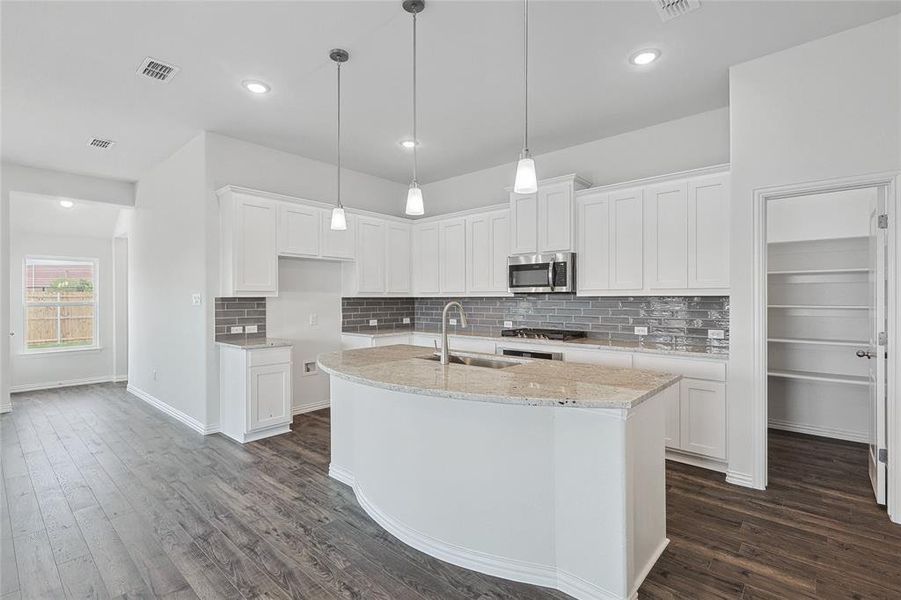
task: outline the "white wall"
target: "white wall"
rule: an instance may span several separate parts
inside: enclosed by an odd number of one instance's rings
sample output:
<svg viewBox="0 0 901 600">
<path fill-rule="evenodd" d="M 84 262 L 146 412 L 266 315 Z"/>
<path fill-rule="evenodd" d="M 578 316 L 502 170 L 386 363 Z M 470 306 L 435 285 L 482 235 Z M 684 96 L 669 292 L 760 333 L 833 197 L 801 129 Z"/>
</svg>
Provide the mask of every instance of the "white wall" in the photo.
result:
<svg viewBox="0 0 901 600">
<path fill-rule="evenodd" d="M 205 175 L 205 138 L 201 134 L 146 174 L 137 183 L 135 208 L 129 243 L 129 296 L 130 300 L 128 352 L 130 363 L 128 384 L 202 424 L 209 424 L 218 421 L 218 401 L 215 414 L 209 414 L 208 392 L 209 352 L 213 337 L 213 308 L 207 288 L 208 264 L 206 235 L 212 224 L 208 221 L 207 190 Z M 192 294 L 200 292 L 205 298 L 202 306 L 192 306 Z"/>
<path fill-rule="evenodd" d="M 13 229 L 11 233 L 10 264 L 11 276 L 9 302 L 11 317 L 11 331 L 15 332 L 12 342 L 10 367 L 12 391 L 112 380 L 115 376 L 114 363 L 116 336 L 114 313 L 115 287 L 112 238 L 47 235 Z M 99 263 L 98 284 L 99 349 L 33 354 L 24 354 L 25 331 L 23 297 L 23 270 L 25 256 L 44 256 L 98 259 Z"/>
<path fill-rule="evenodd" d="M 304 375 L 303 362 L 314 362 L 320 353 L 341 350 L 341 264 L 337 262 L 287 258 L 280 258 L 279 263 L 279 296 L 267 299 L 267 336 L 292 340 L 294 344 L 293 355 L 294 410 L 298 412 L 327 406 L 330 398 L 328 376 L 318 370 L 312 375 Z M 310 325 L 310 314 L 316 314 L 318 325 Z"/>
<path fill-rule="evenodd" d="M 731 233 L 731 303 L 729 385 L 729 481 L 762 487 L 765 483 L 765 432 L 755 420 L 755 408 L 763 404 L 765 390 L 756 389 L 753 369 L 755 345 L 753 279 L 753 192 L 764 187 L 817 181 L 862 174 L 901 169 L 901 84 L 899 80 L 901 48 L 901 17 L 894 16 L 730 68 L 732 224 Z"/>
<path fill-rule="evenodd" d="M 729 162 L 729 108 L 721 108 L 642 129 L 535 156 L 539 179 L 574 173 L 584 176 L 595 186 L 615 183 Z M 424 185 L 423 192 L 426 209 L 425 217 L 506 202 L 510 199 L 504 188 L 512 186 L 515 173 L 515 161 L 509 164 L 478 171 Z"/>
<path fill-rule="evenodd" d="M 116 380 L 121 381 L 127 379 L 128 367 L 128 239 L 124 237 L 115 237 L 112 241 L 112 254 L 114 277 L 114 310 L 115 345 L 114 352 L 113 373 Z"/>
<path fill-rule="evenodd" d="M 776 199 L 767 203 L 767 243 L 809 240 L 820 240 L 849 237 L 865 237 L 869 235 L 871 214 L 875 210 L 877 199 L 877 188 L 862 188 L 828 193 Z"/>
</svg>

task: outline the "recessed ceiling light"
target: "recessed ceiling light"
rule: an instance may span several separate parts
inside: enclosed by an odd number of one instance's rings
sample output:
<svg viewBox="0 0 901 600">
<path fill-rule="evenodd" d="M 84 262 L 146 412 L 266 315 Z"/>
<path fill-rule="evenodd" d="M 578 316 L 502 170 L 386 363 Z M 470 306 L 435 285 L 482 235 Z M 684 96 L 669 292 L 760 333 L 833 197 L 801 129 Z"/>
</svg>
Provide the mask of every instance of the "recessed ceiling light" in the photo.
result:
<svg viewBox="0 0 901 600">
<path fill-rule="evenodd" d="M 262 82 L 254 80 L 246 80 L 241 83 L 247 90 L 254 94 L 266 94 L 271 90 L 270 86 Z"/>
<path fill-rule="evenodd" d="M 74 206 L 74 202 L 70 200 L 66 199 L 61 199 L 59 202 L 60 206 L 67 209 L 71 208 Z"/>
<path fill-rule="evenodd" d="M 631 55 L 629 61 L 631 64 L 639 66 L 644 66 L 653 62 L 659 58 L 661 54 L 660 50 L 654 49 L 643 49 Z"/>
<path fill-rule="evenodd" d="M 419 145 L 418 143 L 411 139 L 405 139 L 400 142 L 400 145 L 404 148 L 408 150 L 410 150 Z"/>
</svg>

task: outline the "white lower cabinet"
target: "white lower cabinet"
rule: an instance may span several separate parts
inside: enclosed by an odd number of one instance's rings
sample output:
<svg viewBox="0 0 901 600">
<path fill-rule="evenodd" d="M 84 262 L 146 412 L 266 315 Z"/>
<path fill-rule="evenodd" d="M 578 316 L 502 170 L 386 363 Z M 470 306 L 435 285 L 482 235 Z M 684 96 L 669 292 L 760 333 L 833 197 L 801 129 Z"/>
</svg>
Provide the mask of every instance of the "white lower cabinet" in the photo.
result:
<svg viewBox="0 0 901 600">
<path fill-rule="evenodd" d="M 726 455 L 725 415 L 725 383 L 693 379 L 683 379 L 680 383 L 680 435 L 678 449 L 717 459 L 724 459 Z"/>
<path fill-rule="evenodd" d="M 292 418 L 292 347 L 246 348 L 221 344 L 220 349 L 220 432 L 241 443 L 252 441 L 288 432 Z"/>
</svg>

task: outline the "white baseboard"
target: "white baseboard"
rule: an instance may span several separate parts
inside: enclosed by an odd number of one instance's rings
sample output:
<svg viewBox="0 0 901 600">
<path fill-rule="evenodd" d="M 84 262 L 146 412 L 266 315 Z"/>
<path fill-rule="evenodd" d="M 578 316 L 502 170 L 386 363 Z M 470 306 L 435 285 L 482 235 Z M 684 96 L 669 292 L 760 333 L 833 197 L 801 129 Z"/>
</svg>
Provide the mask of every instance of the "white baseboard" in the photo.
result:
<svg viewBox="0 0 901 600">
<path fill-rule="evenodd" d="M 763 489 L 757 486 L 756 486 L 753 478 L 750 474 L 742 473 L 731 469 L 726 471 L 726 482 L 731 484 L 754 489 Z"/>
<path fill-rule="evenodd" d="M 12 404 L 2 404 L 4 405 L 0 405 L 0 414 L 4 413 L 11 412 L 12 408 Z"/>
<path fill-rule="evenodd" d="M 292 411 L 293 415 L 296 415 L 319 410 L 330 407 L 330 400 L 328 399 L 326 400 L 301 406 L 297 406 L 293 407 Z"/>
<path fill-rule="evenodd" d="M 666 451 L 666 459 L 723 473 L 727 472 L 727 464 L 723 461 L 706 457 L 686 453 L 676 450 L 667 448 Z"/>
<path fill-rule="evenodd" d="M 117 375 L 112 378 L 112 382 L 117 383 L 127 382 L 128 378 L 128 374 L 124 374 L 120 375 Z"/>
<path fill-rule="evenodd" d="M 353 488 L 355 483 L 354 475 L 346 468 L 330 463 L 328 473 L 330 477 Z"/>
<path fill-rule="evenodd" d="M 768 425 L 770 428 L 787 431 L 811 435 L 862 443 L 866 444 L 870 442 L 869 436 L 861 432 L 832 427 L 824 427 L 770 418 Z"/>
<path fill-rule="evenodd" d="M 78 386 L 103 383 L 115 382 L 116 378 L 112 376 L 102 376 L 100 377 L 73 379 L 53 382 L 48 382 L 32 384 L 16 385 L 10 387 L 10 393 L 18 393 L 43 390 Z"/>
<path fill-rule="evenodd" d="M 128 392 L 168 415 L 198 432 L 205 435 L 220 431 L 218 425 L 210 426 L 206 426 L 198 420 L 175 408 L 133 385 L 129 384 L 126 388 Z"/>
</svg>

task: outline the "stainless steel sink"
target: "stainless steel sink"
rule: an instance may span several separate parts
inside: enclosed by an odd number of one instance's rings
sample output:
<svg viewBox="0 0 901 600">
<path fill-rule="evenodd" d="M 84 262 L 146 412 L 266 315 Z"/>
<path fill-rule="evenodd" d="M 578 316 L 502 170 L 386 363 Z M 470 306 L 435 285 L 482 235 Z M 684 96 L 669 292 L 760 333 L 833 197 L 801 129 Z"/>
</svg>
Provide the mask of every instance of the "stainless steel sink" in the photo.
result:
<svg viewBox="0 0 901 600">
<path fill-rule="evenodd" d="M 473 366 L 494 369 L 501 369 L 518 365 L 523 364 L 523 362 L 478 357 L 467 356 L 449 355 L 449 362 L 453 364 L 461 364 L 469 366 Z M 439 362 L 441 356 L 435 355 L 424 357 L 418 357 L 424 360 Z"/>
</svg>

